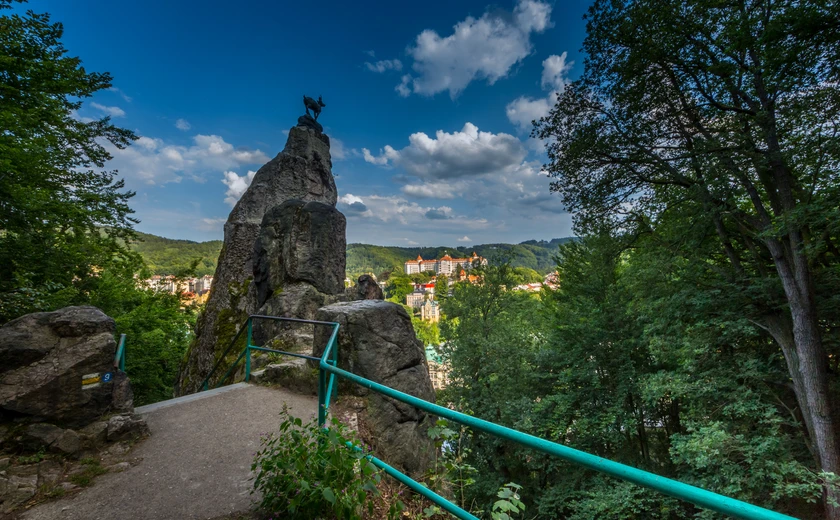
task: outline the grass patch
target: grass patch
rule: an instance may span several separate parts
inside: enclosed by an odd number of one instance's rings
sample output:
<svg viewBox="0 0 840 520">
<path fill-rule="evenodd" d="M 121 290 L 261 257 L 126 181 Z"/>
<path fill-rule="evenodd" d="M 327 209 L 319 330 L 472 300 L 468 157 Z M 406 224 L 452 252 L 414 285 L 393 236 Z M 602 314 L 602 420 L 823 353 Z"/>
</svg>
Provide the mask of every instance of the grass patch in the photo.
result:
<svg viewBox="0 0 840 520">
<path fill-rule="evenodd" d="M 59 486 L 52 484 L 45 484 L 40 487 L 39 492 L 44 498 L 51 499 L 59 498 L 64 497 L 66 493 L 65 489 Z"/>
<path fill-rule="evenodd" d="M 69 477 L 69 481 L 80 487 L 86 487 L 90 485 L 95 477 L 106 473 L 109 471 L 100 465 L 99 461 L 90 457 L 88 457 L 81 460 L 83 467 L 82 471 L 74 474 Z"/>
</svg>

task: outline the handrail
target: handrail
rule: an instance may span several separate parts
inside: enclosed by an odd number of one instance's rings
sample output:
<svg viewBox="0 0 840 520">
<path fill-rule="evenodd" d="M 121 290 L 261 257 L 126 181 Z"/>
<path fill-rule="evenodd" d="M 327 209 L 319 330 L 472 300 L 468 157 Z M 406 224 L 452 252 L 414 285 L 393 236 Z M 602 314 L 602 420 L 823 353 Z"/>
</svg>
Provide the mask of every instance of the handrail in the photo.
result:
<svg viewBox="0 0 840 520">
<path fill-rule="evenodd" d="M 789 516 L 734 499 L 674 480 L 619 463 L 484 420 L 477 418 L 428 402 L 343 370 L 331 363 L 336 357 L 335 341 L 339 324 L 334 324 L 335 328 L 319 363 L 320 373 L 328 372 L 333 377 L 337 376 L 374 391 L 433 414 L 501 438 L 507 439 L 578 465 L 594 470 L 727 515 L 748 520 L 796 520 Z M 329 394 L 325 395 L 319 391 L 319 421 L 325 415 L 329 404 Z M 476 517 L 456 506 L 457 512 L 450 511 L 458 518 L 471 520 Z"/>
<path fill-rule="evenodd" d="M 253 320 L 258 319 L 285 321 L 318 325 L 335 325 L 331 322 L 264 315 L 249 315 L 244 324 L 240 328 L 227 348 L 217 361 L 200 386 L 200 390 L 208 390 L 211 378 L 233 348 L 243 332 L 247 330 L 247 338 L 246 345 L 241 353 L 215 385 L 216 389 L 224 383 L 243 358 L 246 360 L 246 369 L 245 380 L 250 381 L 251 363 L 250 351 L 255 350 L 274 353 L 296 357 L 318 362 L 320 358 L 297 353 L 289 352 L 258 346 L 251 344 L 253 329 Z"/>
<path fill-rule="evenodd" d="M 796 520 L 792 517 L 613 461 L 443 407 L 390 388 L 339 368 L 337 340 L 339 328 L 339 323 L 251 314 L 230 345 L 201 386 L 206 389 L 210 378 L 229 352 L 243 330 L 248 330 L 248 339 L 242 353 L 227 371 L 218 384 L 222 384 L 242 359 L 246 358 L 246 382 L 250 377 L 250 350 L 257 350 L 277 353 L 319 361 L 318 399 L 318 425 L 325 427 L 328 410 L 337 388 L 334 380 L 338 377 L 425 411 L 429 413 L 560 458 L 568 462 L 636 484 L 693 504 L 737 518 L 749 520 Z M 333 329 L 322 356 L 318 358 L 251 345 L 252 319 L 266 319 L 332 326 Z M 461 520 L 478 520 L 475 516 L 372 455 L 367 455 L 368 460 L 388 474 L 441 507 Z M 359 450 L 357 446 L 350 445 L 352 449 Z"/>
<path fill-rule="evenodd" d="M 239 329 L 231 342 L 227 348 L 222 355 L 218 359 L 209 373 L 202 383 L 200 387 L 203 390 L 207 390 L 209 382 L 212 376 L 227 356 L 244 330 L 247 328 L 244 326 Z M 250 323 L 250 318 L 246 320 L 246 324 Z"/>
<path fill-rule="evenodd" d="M 125 373 L 125 348 L 126 334 L 120 334 L 120 340 L 118 344 L 113 364 L 114 368 L 119 370 Z"/>
</svg>

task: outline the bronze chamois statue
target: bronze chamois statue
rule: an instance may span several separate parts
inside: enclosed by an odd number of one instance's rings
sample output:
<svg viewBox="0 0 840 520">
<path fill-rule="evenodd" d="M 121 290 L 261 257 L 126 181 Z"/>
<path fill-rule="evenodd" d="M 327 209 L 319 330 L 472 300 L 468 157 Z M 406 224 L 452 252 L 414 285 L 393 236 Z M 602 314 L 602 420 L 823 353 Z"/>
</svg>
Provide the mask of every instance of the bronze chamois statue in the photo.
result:
<svg viewBox="0 0 840 520">
<path fill-rule="evenodd" d="M 311 115 L 309 112 L 310 108 L 314 114 L 314 119 L 317 120 L 322 108 L 326 106 L 323 102 L 320 95 L 317 101 L 309 97 L 304 95 L 303 99 L 307 115 Z"/>
</svg>

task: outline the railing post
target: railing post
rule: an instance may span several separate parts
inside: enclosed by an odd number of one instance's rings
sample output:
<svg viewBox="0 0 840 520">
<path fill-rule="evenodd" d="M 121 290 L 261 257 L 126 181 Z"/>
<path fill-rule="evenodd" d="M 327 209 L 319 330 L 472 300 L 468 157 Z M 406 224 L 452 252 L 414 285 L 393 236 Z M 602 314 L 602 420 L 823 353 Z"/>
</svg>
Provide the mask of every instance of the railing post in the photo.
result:
<svg viewBox="0 0 840 520">
<path fill-rule="evenodd" d="M 333 374 L 331 372 L 329 376 L 332 383 L 331 387 L 333 391 L 330 397 L 331 402 L 335 400 L 337 396 L 338 388 L 338 381 L 336 381 L 337 377 Z M 333 367 L 337 367 L 338 359 L 338 343 L 337 339 L 333 343 L 333 347 L 331 353 L 331 359 Z"/>
<path fill-rule="evenodd" d="M 319 427 L 324 428 L 326 421 L 326 408 L 325 404 L 326 394 L 326 374 L 323 369 L 319 368 L 318 385 L 318 421 Z"/>
<path fill-rule="evenodd" d="M 251 352 L 252 328 L 252 319 L 249 317 L 247 321 L 247 333 L 246 356 L 246 366 L 245 381 L 249 382 L 250 378 L 251 366 Z"/>
<path fill-rule="evenodd" d="M 119 360 L 119 370 L 123 372 L 125 372 L 125 363 L 126 351 L 125 347 L 126 335 L 122 333 L 121 338 L 121 342 L 123 346 L 121 356 Z"/>
</svg>

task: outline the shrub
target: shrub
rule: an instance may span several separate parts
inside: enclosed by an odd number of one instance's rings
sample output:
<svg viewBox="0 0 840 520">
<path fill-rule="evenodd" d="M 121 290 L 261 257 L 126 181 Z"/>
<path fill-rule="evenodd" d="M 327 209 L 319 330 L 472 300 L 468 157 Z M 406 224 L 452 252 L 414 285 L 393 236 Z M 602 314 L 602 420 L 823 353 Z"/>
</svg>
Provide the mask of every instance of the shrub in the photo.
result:
<svg viewBox="0 0 840 520">
<path fill-rule="evenodd" d="M 348 448 L 348 442 L 359 445 L 357 437 L 336 419 L 332 419 L 328 430 L 321 429 L 314 419 L 306 423 L 292 416 L 285 407 L 281 414 L 282 421 L 278 433 L 262 438 L 260 451 L 256 452 L 252 470 L 256 472 L 254 491 L 262 494 L 260 506 L 267 514 L 292 515 L 297 519 L 334 518 L 352 520 L 361 519 L 364 512 L 372 513 L 374 504 L 369 495 L 378 495 L 377 485 L 381 479 L 379 471 L 367 458 L 364 452 Z"/>
</svg>

